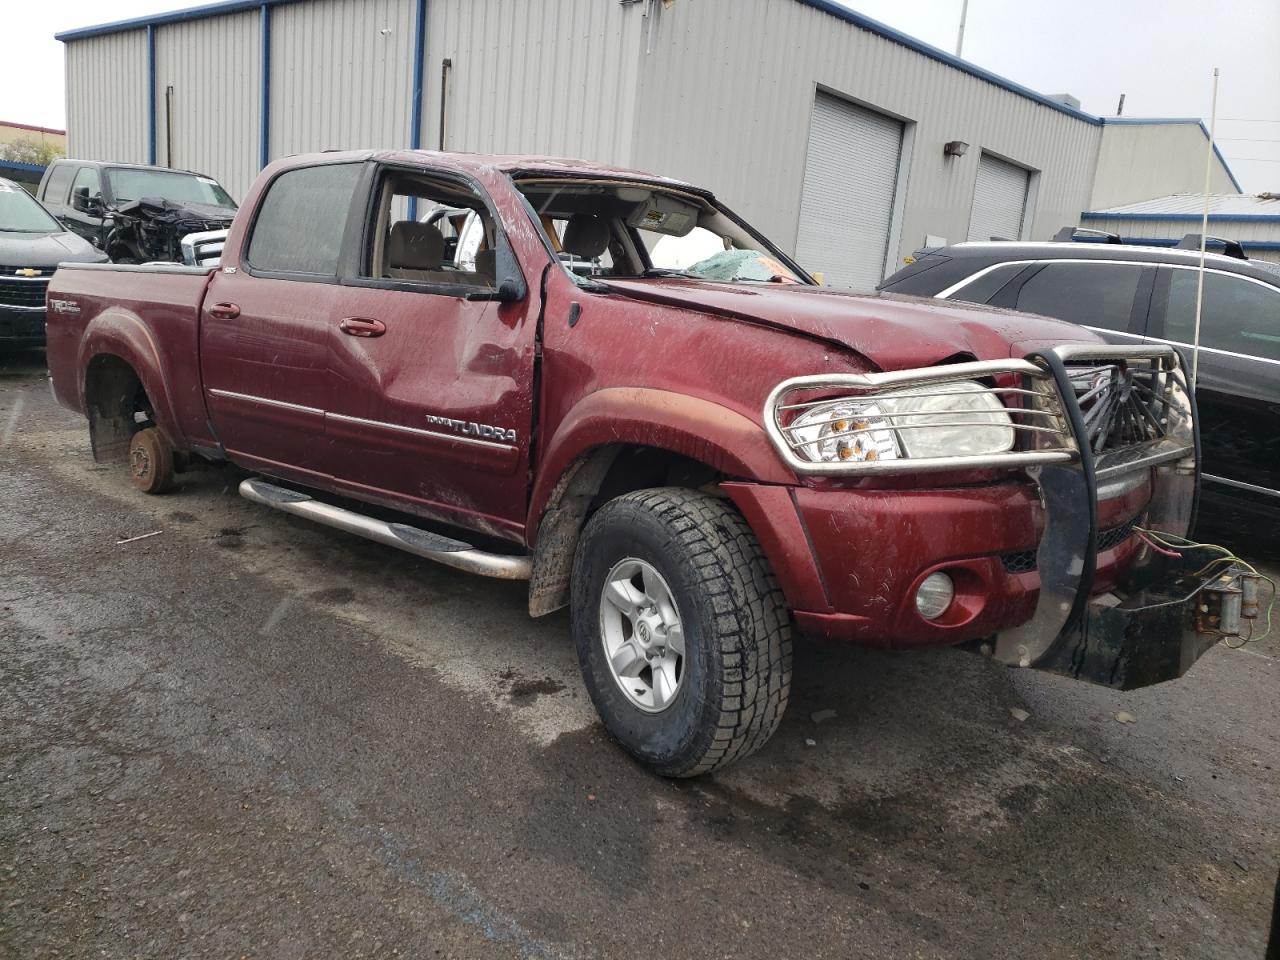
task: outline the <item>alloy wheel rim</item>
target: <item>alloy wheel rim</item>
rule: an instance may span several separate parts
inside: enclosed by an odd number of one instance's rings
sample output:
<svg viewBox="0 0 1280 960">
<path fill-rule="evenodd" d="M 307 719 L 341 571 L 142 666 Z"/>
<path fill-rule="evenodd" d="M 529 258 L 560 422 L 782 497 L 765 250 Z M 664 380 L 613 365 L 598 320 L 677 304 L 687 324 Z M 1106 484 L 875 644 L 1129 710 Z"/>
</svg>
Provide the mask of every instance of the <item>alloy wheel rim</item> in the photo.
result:
<svg viewBox="0 0 1280 960">
<path fill-rule="evenodd" d="M 669 707 L 676 698 L 683 681 L 685 644 L 682 621 L 670 587 L 654 566 L 638 558 L 627 558 L 616 563 L 605 578 L 600 601 L 600 631 L 604 652 L 612 675 L 619 688 L 633 705 L 647 713 L 660 713 Z"/>
</svg>

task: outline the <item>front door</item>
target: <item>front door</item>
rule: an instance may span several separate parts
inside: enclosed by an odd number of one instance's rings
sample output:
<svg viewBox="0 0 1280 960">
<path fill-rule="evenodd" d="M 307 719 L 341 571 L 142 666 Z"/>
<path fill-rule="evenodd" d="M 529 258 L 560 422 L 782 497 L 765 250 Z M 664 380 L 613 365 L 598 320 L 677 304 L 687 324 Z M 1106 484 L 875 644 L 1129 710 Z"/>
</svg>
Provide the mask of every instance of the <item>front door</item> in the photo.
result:
<svg viewBox="0 0 1280 960">
<path fill-rule="evenodd" d="M 95 167 L 80 167 L 72 182 L 63 217 L 64 222 L 69 229 L 101 249 L 104 244 L 104 198 L 99 170 Z M 83 208 L 87 200 L 88 206 Z"/>
<path fill-rule="evenodd" d="M 388 167 L 375 177 L 360 257 L 339 292 L 332 344 L 333 389 L 326 420 L 337 484 L 358 494 L 444 521 L 506 537 L 519 537 L 525 520 L 537 310 L 536 293 L 508 303 L 496 299 L 496 250 L 507 245 L 480 187 L 448 173 Z M 484 225 L 479 244 L 447 244 L 440 222 L 477 219 Z"/>
<path fill-rule="evenodd" d="M 1260 280 L 1224 271 L 1205 271 L 1196 392 L 1200 424 L 1204 481 L 1280 496 L 1280 288 Z M 1152 305 L 1151 336 L 1181 347 L 1190 358 L 1194 348 L 1198 271 L 1191 267 L 1162 266 Z"/>
<path fill-rule="evenodd" d="M 214 275 L 204 301 L 201 322 L 201 364 L 208 408 L 216 437 L 234 461 L 277 475 L 324 482 L 330 469 L 324 416 L 332 394 L 330 353 L 343 292 L 338 283 L 339 265 L 353 200 L 364 169 L 361 163 L 342 163 L 286 170 L 271 183 L 259 207 L 239 263 L 227 263 Z"/>
</svg>

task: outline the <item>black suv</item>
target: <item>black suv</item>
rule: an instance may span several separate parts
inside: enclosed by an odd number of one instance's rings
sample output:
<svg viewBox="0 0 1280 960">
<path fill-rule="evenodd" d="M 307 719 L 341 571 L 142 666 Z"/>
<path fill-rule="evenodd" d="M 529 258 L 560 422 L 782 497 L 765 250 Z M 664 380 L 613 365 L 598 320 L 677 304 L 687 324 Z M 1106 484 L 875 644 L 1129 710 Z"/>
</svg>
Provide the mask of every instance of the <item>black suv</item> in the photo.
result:
<svg viewBox="0 0 1280 960">
<path fill-rule="evenodd" d="M 151 261 L 182 262 L 181 240 L 185 235 L 228 228 L 237 209 L 234 200 L 214 179 L 194 172 L 160 167 L 68 159 L 54 161 L 44 174 L 36 196 L 67 227 L 100 249 L 116 263 L 139 263 Z"/>
<path fill-rule="evenodd" d="M 1193 350 L 1199 263 L 1199 235 L 1188 236 L 1177 248 L 1120 244 L 1117 237 L 1067 229 L 1053 242 L 971 242 L 921 252 L 913 263 L 888 278 L 879 288 L 888 292 L 975 302 L 1049 316 L 1082 325 L 1116 344 L 1169 343 L 1183 349 L 1190 367 Z M 1197 385 L 1204 480 L 1222 492 L 1244 493 L 1251 500 L 1280 508 L 1280 265 L 1245 258 L 1238 244 L 1225 242 L 1226 254 L 1206 253 Z"/>
</svg>

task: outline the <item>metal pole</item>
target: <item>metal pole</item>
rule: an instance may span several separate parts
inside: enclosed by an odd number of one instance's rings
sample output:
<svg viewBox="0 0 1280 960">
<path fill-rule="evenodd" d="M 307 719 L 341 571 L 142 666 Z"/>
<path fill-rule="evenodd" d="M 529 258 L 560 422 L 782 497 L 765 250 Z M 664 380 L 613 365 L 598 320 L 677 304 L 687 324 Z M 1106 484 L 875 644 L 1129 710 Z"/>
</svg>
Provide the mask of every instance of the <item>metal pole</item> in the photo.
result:
<svg viewBox="0 0 1280 960">
<path fill-rule="evenodd" d="M 963 0 L 956 47 L 956 57 L 959 58 L 962 54 L 962 52 L 969 0 Z"/>
<path fill-rule="evenodd" d="M 1206 155 L 1204 197 L 1201 232 L 1193 346 L 1191 386 L 1194 391 L 1198 380 L 1198 361 L 1200 341 L 1206 254 L 1210 200 L 1212 165 L 1215 153 L 1216 115 L 1216 105 L 1219 75 L 1219 70 L 1216 66 L 1213 71 L 1213 79 L 1211 103 L 1211 117 Z"/>
<path fill-rule="evenodd" d="M 1122 116 L 1126 97 L 1125 93 L 1121 93 L 1119 98 L 1116 115 L 1117 117 Z"/>
</svg>

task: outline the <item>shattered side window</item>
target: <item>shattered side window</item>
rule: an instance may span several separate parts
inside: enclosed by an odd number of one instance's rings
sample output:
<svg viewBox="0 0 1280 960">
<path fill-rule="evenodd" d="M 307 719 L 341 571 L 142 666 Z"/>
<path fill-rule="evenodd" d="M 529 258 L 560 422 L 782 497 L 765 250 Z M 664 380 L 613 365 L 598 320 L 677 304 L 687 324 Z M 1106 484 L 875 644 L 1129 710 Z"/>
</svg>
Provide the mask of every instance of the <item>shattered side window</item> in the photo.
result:
<svg viewBox="0 0 1280 960">
<path fill-rule="evenodd" d="M 571 180 L 531 180 L 517 183 L 536 215 L 552 248 L 569 274 L 581 280 L 593 277 L 639 279 L 680 278 L 732 283 L 744 281 L 792 283 L 804 282 L 777 250 L 706 197 L 691 192 L 644 183 L 619 180 L 578 178 Z"/>
</svg>

